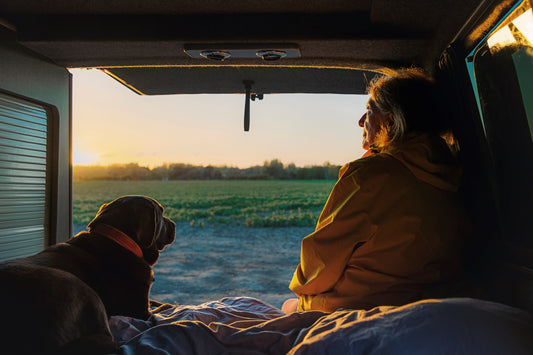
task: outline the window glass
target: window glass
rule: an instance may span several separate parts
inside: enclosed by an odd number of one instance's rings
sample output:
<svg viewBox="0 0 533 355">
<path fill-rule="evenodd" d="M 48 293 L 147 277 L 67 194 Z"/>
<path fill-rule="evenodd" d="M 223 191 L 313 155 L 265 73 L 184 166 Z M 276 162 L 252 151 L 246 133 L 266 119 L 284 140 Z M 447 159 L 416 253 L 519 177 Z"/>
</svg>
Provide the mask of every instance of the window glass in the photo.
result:
<svg viewBox="0 0 533 355">
<path fill-rule="evenodd" d="M 493 71 L 495 65 L 511 71 L 505 75 L 514 74 L 518 90 L 515 94 L 520 96 L 524 110 L 524 114 L 529 127 L 528 132 L 533 138 L 533 80 L 530 80 L 533 76 L 533 15 L 530 0 L 520 3 L 489 35 L 472 53 L 467 60 L 467 65 L 474 85 L 477 89 L 476 94 L 481 114 L 485 116 L 490 108 L 486 104 L 486 99 L 481 107 L 480 91 L 487 91 L 486 87 L 479 88 L 480 83 L 483 83 L 484 77 L 491 76 L 497 77 L 498 73 Z M 505 56 L 510 67 L 503 67 Z M 489 67 L 485 64 L 490 60 Z M 484 117 L 484 124 L 487 119 Z"/>
<path fill-rule="evenodd" d="M 475 89 L 486 137 L 491 151 L 499 190 L 499 207 L 506 236 L 525 240 L 533 227 L 531 221 L 532 209 L 529 203 L 533 197 L 533 190 L 530 185 L 533 178 L 533 171 L 530 167 L 533 161 L 533 18 L 530 0 L 520 2 L 478 46 L 467 59 L 467 64 Z"/>
</svg>

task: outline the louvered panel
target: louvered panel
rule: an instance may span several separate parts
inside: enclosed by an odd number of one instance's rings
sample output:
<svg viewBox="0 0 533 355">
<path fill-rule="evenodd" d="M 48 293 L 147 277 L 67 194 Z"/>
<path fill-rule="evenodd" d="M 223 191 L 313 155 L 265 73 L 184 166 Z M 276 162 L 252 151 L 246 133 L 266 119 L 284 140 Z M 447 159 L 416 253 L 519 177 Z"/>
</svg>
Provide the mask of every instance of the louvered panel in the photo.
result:
<svg viewBox="0 0 533 355">
<path fill-rule="evenodd" d="M 39 215 L 37 215 L 37 218 L 33 218 L 21 219 L 25 216 L 11 216 L 11 218 L 22 218 L 20 219 L 10 219 L 6 221 L 0 220 L 0 229 L 15 228 L 21 228 L 30 226 L 31 227 L 38 227 L 43 225 L 44 221 L 44 214 L 42 213 Z"/>
<path fill-rule="evenodd" d="M 24 227 L 0 230 L 0 241 L 2 241 L 2 247 L 0 250 L 0 260 L 5 260 L 34 254 L 42 250 L 43 247 L 41 238 L 44 233 L 44 228 L 41 226 L 30 226 L 28 227 Z"/>
<path fill-rule="evenodd" d="M 46 202 L 46 198 L 45 194 L 40 191 L 36 191 L 13 190 L 9 191 L 2 191 L 2 195 L 5 196 L 0 199 L 0 213 L 6 213 L 12 210 L 32 210 L 40 209 L 40 205 Z M 38 201 L 40 203 L 34 203 Z"/>
<path fill-rule="evenodd" d="M 23 141 L 14 139 L 4 138 L 0 136 L 0 146 L 4 146 L 7 148 L 11 147 L 16 148 L 27 150 L 25 153 L 28 155 L 32 156 L 33 151 L 39 153 L 33 153 L 35 154 L 42 153 L 46 153 L 46 145 L 34 142 L 28 141 Z"/>
<path fill-rule="evenodd" d="M 46 112 L 44 108 L 38 105 L 15 98 L 0 94 L 0 260 L 4 260 L 33 254 L 43 249 L 46 238 L 46 206 L 47 196 L 46 192 L 47 182 L 47 132 L 48 128 Z"/>
<path fill-rule="evenodd" d="M 0 161 L 7 162 L 9 161 L 14 162 L 24 163 L 37 164 L 46 165 L 46 157 L 41 157 L 27 156 L 8 154 L 4 153 L 0 153 Z"/>
<path fill-rule="evenodd" d="M 32 170 L 10 169 L 2 168 L 0 166 L 0 175 L 3 176 L 19 177 L 24 178 L 26 177 L 31 178 L 39 178 L 44 184 L 46 181 L 46 172 L 44 171 Z"/>
<path fill-rule="evenodd" d="M 9 154 L 26 156 L 30 157 L 39 158 L 46 160 L 46 151 L 30 150 L 24 148 L 20 148 L 16 146 L 14 146 L 2 145 L 0 142 L 1 149 L 0 147 L 0 152 L 3 154 Z"/>
<path fill-rule="evenodd" d="M 31 191 L 42 190 L 42 184 L 32 184 L 16 183 L 12 183 L 9 188 L 9 191 L 14 190 L 27 191 Z M 0 190 L 6 191 L 4 186 L 4 188 L 3 189 L 1 184 L 0 186 Z"/>
<path fill-rule="evenodd" d="M 33 178 L 37 178 L 42 179 L 38 182 L 42 182 L 41 181 L 44 183 L 46 182 L 46 171 L 31 170 L 11 169 L 0 168 L 0 175 L 3 176 L 8 176 L 26 178 L 24 177 Z"/>
<path fill-rule="evenodd" d="M 43 179 L 38 177 L 37 178 L 29 177 L 20 177 L 14 176 L 16 177 L 6 176 L 0 176 L 0 186 L 4 184 L 16 183 L 35 184 L 41 184 Z M 2 190 L 1 186 L 0 190 Z"/>
<path fill-rule="evenodd" d="M 42 118 L 40 112 L 34 112 L 31 114 L 26 114 L 20 110 L 13 110 L 9 109 L 5 107 L 0 107 L 0 115 L 2 115 L 4 123 L 35 130 L 32 134 L 36 134 L 36 132 L 47 132 L 47 123 L 46 118 Z M 0 100 L 0 105 L 6 101 Z"/>
<path fill-rule="evenodd" d="M 46 168 L 45 164 L 38 163 L 25 161 L 24 159 L 12 160 L 0 160 L 0 169 L 18 170 L 41 171 L 45 170 Z"/>
<path fill-rule="evenodd" d="M 0 215 L 2 215 L 12 213 L 18 213 L 31 212 L 40 211 L 40 208 L 34 204 L 21 204 L 17 205 L 6 205 L 4 206 L 0 205 Z"/>
<path fill-rule="evenodd" d="M 6 111 L 6 116 L 12 116 L 18 118 L 21 120 L 26 120 L 30 122 L 40 123 L 45 126 L 47 126 L 47 120 L 46 113 L 43 107 L 27 101 L 23 100 L 17 99 L 13 97 L 1 94 L 0 99 L 0 108 Z"/>
<path fill-rule="evenodd" d="M 26 127 L 18 125 L 21 123 L 22 122 L 18 122 L 19 124 L 15 124 L 17 123 L 15 119 L 11 119 L 6 117 L 4 121 L 0 123 L 0 132 L 5 131 L 13 134 L 17 134 L 26 135 L 30 137 L 38 137 L 46 139 L 47 132 L 40 130 L 43 125 L 36 124 L 32 125 L 28 124 Z"/>
<path fill-rule="evenodd" d="M 33 211 L 29 211 L 9 212 L 4 214 L 0 216 L 0 223 L 7 223 L 5 224 L 13 223 L 17 223 L 21 221 L 23 222 L 27 220 L 40 221 L 43 216 L 41 210 L 37 210 Z"/>
<path fill-rule="evenodd" d="M 5 140 L 4 144 L 9 146 L 10 145 L 20 146 L 22 144 L 29 149 L 37 150 L 42 151 L 46 151 L 46 137 L 31 136 L 20 132 L 16 132 L 4 130 L 0 129 L 0 139 Z"/>
</svg>

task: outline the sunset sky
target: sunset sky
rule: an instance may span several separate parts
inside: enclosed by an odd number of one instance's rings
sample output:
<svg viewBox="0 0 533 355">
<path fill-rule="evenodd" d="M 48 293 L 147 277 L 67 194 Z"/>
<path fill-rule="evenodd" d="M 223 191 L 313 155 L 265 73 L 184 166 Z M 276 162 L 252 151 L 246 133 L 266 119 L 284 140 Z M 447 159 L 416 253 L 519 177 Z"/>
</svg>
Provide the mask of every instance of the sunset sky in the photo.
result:
<svg viewBox="0 0 533 355">
<path fill-rule="evenodd" d="M 243 132 L 244 95 L 187 95 L 141 96 L 133 92 L 98 70 L 75 69 L 70 71 L 73 75 L 73 164 L 105 165 L 117 163 L 138 163 L 143 166 L 155 167 L 165 163 L 187 163 L 201 165 L 223 165 L 243 167 L 262 165 L 265 160 L 279 159 L 285 164 L 294 163 L 298 166 L 321 164 L 327 161 L 333 164 L 343 164 L 358 158 L 364 153 L 361 147 L 362 129 L 357 126 L 357 121 L 364 112 L 368 96 L 342 95 L 266 95 L 262 101 L 252 101 L 250 132 Z"/>
</svg>

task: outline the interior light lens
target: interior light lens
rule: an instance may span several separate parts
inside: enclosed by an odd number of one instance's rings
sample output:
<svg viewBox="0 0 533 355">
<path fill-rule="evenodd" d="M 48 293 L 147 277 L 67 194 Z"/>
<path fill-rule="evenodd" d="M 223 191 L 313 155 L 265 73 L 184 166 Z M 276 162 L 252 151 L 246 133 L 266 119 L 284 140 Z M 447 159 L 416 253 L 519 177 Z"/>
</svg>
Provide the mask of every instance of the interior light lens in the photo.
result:
<svg viewBox="0 0 533 355">
<path fill-rule="evenodd" d="M 273 61 L 278 60 L 286 56 L 288 54 L 284 51 L 278 50 L 261 50 L 256 53 L 257 56 L 266 61 Z"/>
<path fill-rule="evenodd" d="M 231 55 L 229 52 L 221 50 L 208 50 L 200 52 L 200 55 L 205 58 L 212 60 L 219 61 L 223 61 L 231 57 Z"/>
</svg>

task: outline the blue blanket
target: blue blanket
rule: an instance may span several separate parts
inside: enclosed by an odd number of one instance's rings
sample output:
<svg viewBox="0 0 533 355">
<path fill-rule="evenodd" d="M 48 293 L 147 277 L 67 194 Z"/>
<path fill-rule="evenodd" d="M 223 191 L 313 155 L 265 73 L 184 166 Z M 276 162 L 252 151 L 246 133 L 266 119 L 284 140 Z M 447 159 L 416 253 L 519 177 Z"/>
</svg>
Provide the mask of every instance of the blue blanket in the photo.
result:
<svg viewBox="0 0 533 355">
<path fill-rule="evenodd" d="M 110 325 L 115 339 L 121 343 L 121 354 L 340 354 L 520 354 L 529 355 L 533 353 L 533 318 L 527 312 L 497 303 L 466 298 L 421 301 L 400 307 L 378 307 L 368 311 L 354 310 L 341 310 L 331 313 L 315 312 L 300 312 L 287 315 L 276 308 L 257 299 L 245 297 L 223 299 L 194 306 L 172 305 L 164 304 L 154 309 L 152 317 L 147 321 L 118 316 L 110 317 Z"/>
</svg>

